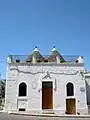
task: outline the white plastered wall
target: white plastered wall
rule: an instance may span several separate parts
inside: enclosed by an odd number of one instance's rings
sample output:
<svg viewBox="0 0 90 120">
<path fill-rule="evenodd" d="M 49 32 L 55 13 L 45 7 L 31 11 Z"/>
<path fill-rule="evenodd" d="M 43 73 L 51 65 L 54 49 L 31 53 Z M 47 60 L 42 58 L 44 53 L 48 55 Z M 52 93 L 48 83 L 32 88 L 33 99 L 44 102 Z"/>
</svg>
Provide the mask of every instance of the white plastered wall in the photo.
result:
<svg viewBox="0 0 90 120">
<path fill-rule="evenodd" d="M 40 84 L 41 86 L 40 79 L 43 79 L 39 77 L 42 76 L 46 75 L 47 70 L 54 82 L 56 79 L 56 86 L 55 90 L 53 90 L 54 95 L 54 100 L 53 107 L 55 111 L 61 111 L 61 113 L 65 113 L 66 107 L 66 97 L 67 99 L 66 92 L 66 85 L 68 82 L 72 82 L 74 85 L 74 98 L 76 98 L 76 106 L 77 112 L 83 113 L 81 114 L 87 113 L 86 94 L 85 80 L 80 73 L 80 71 L 84 71 L 84 67 L 83 66 L 67 65 L 61 65 L 61 67 L 59 63 L 59 65 L 41 65 L 37 64 L 27 65 L 18 64 L 17 66 L 14 64 L 9 64 L 7 71 L 6 86 L 6 92 L 5 105 L 5 109 L 8 111 L 18 111 L 18 103 L 17 105 L 18 99 L 22 99 L 22 98 L 18 97 L 18 87 L 21 82 L 25 82 L 27 85 L 27 96 L 23 98 L 24 99 L 28 100 L 27 101 L 27 106 L 26 110 L 29 111 L 42 111 L 41 105 L 42 103 L 41 89 Z M 83 88 L 83 92 L 80 91 L 81 88 Z"/>
</svg>

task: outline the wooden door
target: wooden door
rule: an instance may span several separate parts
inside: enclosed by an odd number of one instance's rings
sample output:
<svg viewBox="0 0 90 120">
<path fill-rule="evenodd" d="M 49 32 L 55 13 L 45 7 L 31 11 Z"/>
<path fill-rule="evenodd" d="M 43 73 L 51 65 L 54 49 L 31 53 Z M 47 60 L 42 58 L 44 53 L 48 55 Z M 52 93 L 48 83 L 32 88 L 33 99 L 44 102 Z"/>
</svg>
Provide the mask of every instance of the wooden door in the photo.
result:
<svg viewBox="0 0 90 120">
<path fill-rule="evenodd" d="M 53 109 L 53 83 L 51 82 L 42 82 L 42 109 Z"/>
<path fill-rule="evenodd" d="M 76 114 L 76 100 L 74 99 L 66 99 L 66 114 Z"/>
</svg>

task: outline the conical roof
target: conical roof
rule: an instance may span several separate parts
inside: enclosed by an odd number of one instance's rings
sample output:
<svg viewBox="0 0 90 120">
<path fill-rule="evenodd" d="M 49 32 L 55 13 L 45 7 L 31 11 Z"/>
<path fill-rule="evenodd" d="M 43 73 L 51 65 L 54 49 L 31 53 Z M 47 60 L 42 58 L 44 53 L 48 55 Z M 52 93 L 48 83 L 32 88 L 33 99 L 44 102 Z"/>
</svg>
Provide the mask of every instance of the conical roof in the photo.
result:
<svg viewBox="0 0 90 120">
<path fill-rule="evenodd" d="M 26 58 L 25 62 L 32 62 L 32 55 L 29 55 L 27 59 Z"/>
<path fill-rule="evenodd" d="M 60 54 L 55 47 L 54 45 L 50 56 L 49 57 L 49 62 L 56 62 L 56 58 L 57 56 L 60 60 L 60 62 L 65 62 L 65 61 L 61 55 Z"/>
<path fill-rule="evenodd" d="M 29 62 L 27 61 L 32 61 L 34 56 L 34 58 L 35 58 L 37 62 L 40 62 L 42 60 L 42 56 L 39 51 L 37 47 L 37 45 L 34 49 L 33 53 L 30 55 L 28 57 L 26 61 Z"/>
<path fill-rule="evenodd" d="M 35 61 L 41 61 L 42 57 L 42 56 L 37 48 L 37 46 L 36 46 L 33 53 L 32 52 L 32 56 L 37 60 Z"/>
</svg>

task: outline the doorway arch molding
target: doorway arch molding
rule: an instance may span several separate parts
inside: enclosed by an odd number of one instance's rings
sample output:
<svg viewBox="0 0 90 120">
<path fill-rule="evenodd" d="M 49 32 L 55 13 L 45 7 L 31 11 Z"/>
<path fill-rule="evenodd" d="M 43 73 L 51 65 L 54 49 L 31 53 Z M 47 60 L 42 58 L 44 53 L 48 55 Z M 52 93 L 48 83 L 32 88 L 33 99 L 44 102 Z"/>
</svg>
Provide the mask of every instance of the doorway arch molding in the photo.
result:
<svg viewBox="0 0 90 120">
<path fill-rule="evenodd" d="M 57 85 L 56 79 L 51 77 L 51 75 L 47 70 L 46 72 L 40 75 L 38 83 L 38 91 L 40 92 L 41 89 L 42 91 L 42 82 L 45 81 L 52 81 L 53 83 L 53 88 L 55 91 L 57 86 L 56 83 Z"/>
</svg>

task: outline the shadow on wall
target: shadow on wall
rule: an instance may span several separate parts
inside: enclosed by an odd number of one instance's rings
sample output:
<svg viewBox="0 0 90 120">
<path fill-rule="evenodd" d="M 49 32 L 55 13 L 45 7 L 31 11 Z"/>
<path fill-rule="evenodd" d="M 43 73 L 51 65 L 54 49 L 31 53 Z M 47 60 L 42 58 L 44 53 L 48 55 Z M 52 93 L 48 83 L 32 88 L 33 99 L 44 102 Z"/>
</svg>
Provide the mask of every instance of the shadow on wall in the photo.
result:
<svg viewBox="0 0 90 120">
<path fill-rule="evenodd" d="M 85 79 L 86 87 L 86 91 L 87 101 L 87 105 L 90 105 L 90 86 L 86 80 Z"/>
</svg>

